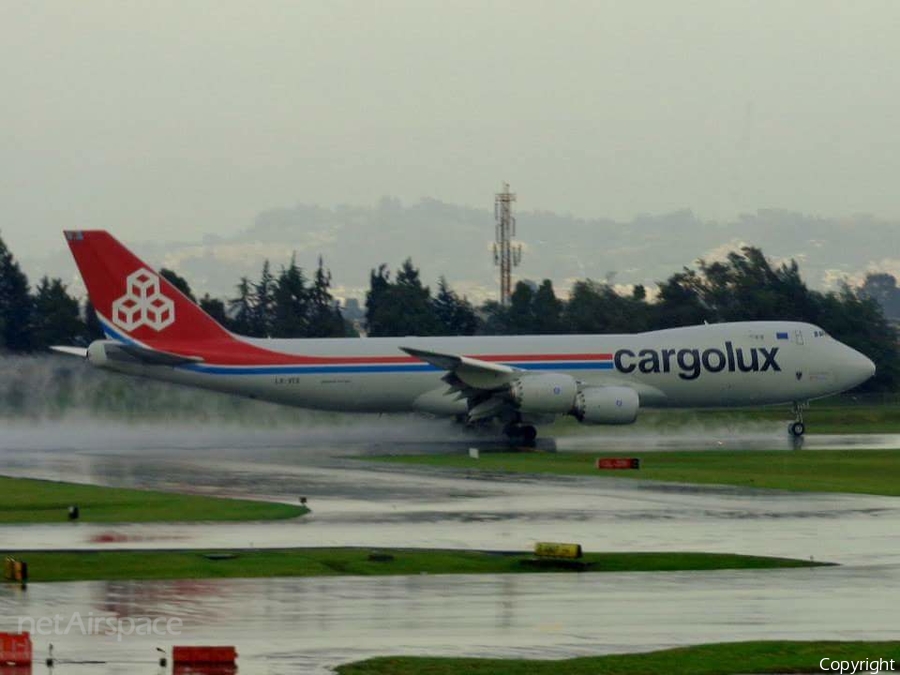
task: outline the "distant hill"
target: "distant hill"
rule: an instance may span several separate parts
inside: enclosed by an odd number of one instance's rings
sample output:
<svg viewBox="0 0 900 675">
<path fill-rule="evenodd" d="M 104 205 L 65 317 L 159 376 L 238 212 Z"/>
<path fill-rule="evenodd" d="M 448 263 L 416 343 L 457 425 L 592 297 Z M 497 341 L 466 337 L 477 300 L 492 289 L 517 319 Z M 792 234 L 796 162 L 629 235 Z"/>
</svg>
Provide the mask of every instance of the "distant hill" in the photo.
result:
<svg viewBox="0 0 900 675">
<path fill-rule="evenodd" d="M 234 236 L 207 235 L 193 244 L 126 241 L 152 263 L 170 267 L 187 278 L 195 291 L 228 298 L 241 275 L 257 278 L 263 258 L 269 258 L 276 269 L 296 251 L 299 265 L 312 270 L 320 253 L 332 271 L 338 296 L 363 297 L 370 269 L 386 262 L 392 270 L 410 255 L 431 286 L 444 274 L 453 288 L 478 302 L 495 295 L 497 283 L 491 252 L 494 230 L 493 210 L 461 207 L 426 198 L 410 206 L 386 197 L 375 207 L 341 206 L 330 208 L 308 205 L 269 209 L 259 214 L 254 223 Z M 650 287 L 699 258 L 714 259 L 746 243 L 760 247 L 772 259 L 796 258 L 810 287 L 831 288 L 844 276 L 859 284 L 868 269 L 900 274 L 900 222 L 880 220 L 866 215 L 828 219 L 769 208 L 726 222 L 704 221 L 688 209 L 660 215 L 641 215 L 625 223 L 606 219 L 586 219 L 556 213 L 525 211 L 517 213 L 518 237 L 525 250 L 522 266 L 515 271 L 518 278 L 552 279 L 559 292 L 565 292 L 576 278 L 609 279 L 618 284 L 642 283 Z M 33 282 L 43 273 L 78 279 L 61 240 L 59 250 L 41 260 L 23 259 L 23 265 Z"/>
</svg>

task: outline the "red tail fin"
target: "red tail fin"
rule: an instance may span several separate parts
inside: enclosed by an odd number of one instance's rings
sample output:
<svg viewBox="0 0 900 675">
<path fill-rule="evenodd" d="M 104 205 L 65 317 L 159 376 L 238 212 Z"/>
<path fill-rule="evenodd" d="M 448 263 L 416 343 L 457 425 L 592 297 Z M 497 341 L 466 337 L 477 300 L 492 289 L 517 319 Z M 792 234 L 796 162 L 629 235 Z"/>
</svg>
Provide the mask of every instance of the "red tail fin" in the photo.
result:
<svg viewBox="0 0 900 675">
<path fill-rule="evenodd" d="M 104 330 L 112 337 L 123 336 L 151 344 L 155 340 L 176 341 L 191 341 L 231 337 L 229 333 L 166 280 L 139 259 L 106 231 L 94 230 L 90 231 L 65 231 L 65 235 L 87 289 L 90 299 L 104 326 Z"/>
</svg>

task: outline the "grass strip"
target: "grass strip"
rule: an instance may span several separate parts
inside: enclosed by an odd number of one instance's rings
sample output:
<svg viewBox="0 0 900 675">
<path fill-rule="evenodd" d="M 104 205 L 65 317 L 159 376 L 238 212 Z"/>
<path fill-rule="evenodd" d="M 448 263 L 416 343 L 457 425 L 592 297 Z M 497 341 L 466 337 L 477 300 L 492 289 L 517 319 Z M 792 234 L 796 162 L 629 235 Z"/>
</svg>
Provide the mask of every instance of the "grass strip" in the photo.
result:
<svg viewBox="0 0 900 675">
<path fill-rule="evenodd" d="M 371 459 L 409 464 L 480 471 L 493 471 L 523 473 L 598 476 L 685 483 L 716 484 L 803 491 L 862 493 L 895 496 L 900 495 L 900 452 L 888 450 L 790 451 L 767 451 L 731 450 L 659 452 L 605 451 L 590 454 L 579 452 L 483 452 L 477 461 L 463 454 L 445 454 L 386 456 Z M 641 469 L 635 470 L 601 471 L 595 468 L 596 457 L 622 455 L 637 457 L 641 459 Z"/>
<path fill-rule="evenodd" d="M 337 667 L 339 675 L 473 675 L 673 675 L 727 675 L 738 674 L 839 672 L 837 667 L 830 667 L 832 662 L 894 659 L 894 668 L 900 668 L 900 642 L 768 641 L 708 644 L 643 653 L 579 658 L 564 660 L 539 660 L 403 657 L 380 657 Z M 869 672 L 858 668 L 854 672 Z M 826 667 L 821 669 L 822 658 Z"/>
<path fill-rule="evenodd" d="M 535 566 L 532 554 L 420 549 L 307 548 L 293 549 L 212 551 L 144 550 L 112 551 L 70 551 L 56 552 L 22 551 L 0 553 L 28 562 L 30 582 L 100 580 L 147 580 L 156 579 L 406 575 L 429 574 L 497 574 L 551 572 L 619 572 L 789 568 L 819 566 L 809 561 L 781 558 L 693 552 L 586 553 L 578 569 L 567 562 L 544 562 Z"/>
<path fill-rule="evenodd" d="M 181 494 L 168 492 L 108 487 L 0 476 L 0 524 L 65 522 L 68 517 L 68 507 L 75 504 L 80 508 L 80 521 L 93 522 L 215 521 L 244 521 L 282 519 L 297 517 L 309 512 L 304 506 L 277 503 Z"/>
<path fill-rule="evenodd" d="M 809 408 L 804 411 L 804 419 L 809 433 L 824 434 L 851 433 L 900 433 L 900 406 L 896 403 L 854 403 L 829 401 L 812 401 Z M 758 423 L 782 423 L 786 433 L 788 422 L 793 420 L 793 414 L 789 406 L 756 407 L 725 409 L 653 409 L 641 410 L 637 424 L 641 428 L 657 431 L 688 430 L 708 426 L 736 426 Z M 596 427 L 581 424 L 569 416 L 557 420 L 548 435 L 559 436 L 590 434 L 596 433 Z"/>
</svg>

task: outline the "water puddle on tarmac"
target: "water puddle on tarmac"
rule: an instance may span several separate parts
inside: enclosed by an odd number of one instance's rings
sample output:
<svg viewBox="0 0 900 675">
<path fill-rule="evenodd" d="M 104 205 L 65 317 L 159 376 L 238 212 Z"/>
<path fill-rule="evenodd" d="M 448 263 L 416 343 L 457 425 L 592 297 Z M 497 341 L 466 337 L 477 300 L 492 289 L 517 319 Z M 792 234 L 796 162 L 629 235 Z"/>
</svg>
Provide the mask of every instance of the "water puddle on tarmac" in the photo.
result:
<svg viewBox="0 0 900 675">
<path fill-rule="evenodd" d="M 61 662 L 54 673 L 158 673 L 156 648 L 180 644 L 236 644 L 241 674 L 323 672 L 342 662 L 379 654 L 421 654 L 562 657 L 736 639 L 892 639 L 900 618 L 900 604 L 884 601 L 886 591 L 900 584 L 900 499 L 867 495 L 796 493 L 711 486 L 676 486 L 609 478 L 547 477 L 450 473 L 362 463 L 352 457 L 385 451 L 466 451 L 467 439 L 446 443 L 404 438 L 370 441 L 295 430 L 254 431 L 140 428 L 95 428 L 12 430 L 0 440 L 3 474 L 290 501 L 306 496 L 313 510 L 309 516 L 289 522 L 218 524 L 72 524 L 0 527 L 0 546 L 20 548 L 149 548 L 325 546 L 410 546 L 521 550 L 540 540 L 578 541 L 590 550 L 697 550 L 797 557 L 836 562 L 841 566 L 813 569 L 698 573 L 202 580 L 33 584 L 25 592 L 11 585 L 0 586 L 0 630 L 14 630 L 42 617 L 110 619 L 117 632 L 85 634 L 76 620 L 68 631 L 44 635 L 34 626 L 36 655 L 43 659 L 51 642 L 59 660 L 110 662 L 87 665 Z M 767 429 L 742 438 L 726 430 L 666 438 L 648 436 L 586 437 L 560 438 L 560 450 L 717 448 L 774 449 L 783 437 Z M 900 447 L 900 436 L 810 436 L 802 450 Z M 143 635 L 123 634 L 142 619 L 179 619 L 181 634 Z"/>
</svg>

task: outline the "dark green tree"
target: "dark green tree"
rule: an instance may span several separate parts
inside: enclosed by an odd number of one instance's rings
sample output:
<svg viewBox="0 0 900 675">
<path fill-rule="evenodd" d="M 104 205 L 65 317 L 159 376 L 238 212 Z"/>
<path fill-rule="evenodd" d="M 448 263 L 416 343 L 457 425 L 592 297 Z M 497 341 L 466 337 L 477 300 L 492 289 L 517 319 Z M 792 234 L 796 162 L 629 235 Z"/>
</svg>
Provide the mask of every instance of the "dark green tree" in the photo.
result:
<svg viewBox="0 0 900 675">
<path fill-rule="evenodd" d="M 646 289 L 643 284 L 637 284 L 633 287 L 632 294 L 632 298 L 635 300 L 640 302 L 645 301 L 647 296 Z"/>
<path fill-rule="evenodd" d="M 533 323 L 531 332 L 538 334 L 558 334 L 563 332 L 562 315 L 564 303 L 556 297 L 551 280 L 545 279 L 534 293 L 532 303 Z"/>
<path fill-rule="evenodd" d="M 310 305 L 307 336 L 312 337 L 342 337 L 348 332 L 340 311 L 330 291 L 332 277 L 330 271 L 325 268 L 322 257 L 320 255 L 312 287 L 309 295 Z"/>
<path fill-rule="evenodd" d="M 481 326 L 478 332 L 485 335 L 500 335 L 509 334 L 509 326 L 508 309 L 495 300 L 488 300 L 481 306 L 480 311 L 482 317 Z"/>
<path fill-rule="evenodd" d="M 0 237 L 0 350 L 19 352 L 30 351 L 33 347 L 32 319 L 33 305 L 26 276 L 4 242 Z"/>
<path fill-rule="evenodd" d="M 293 254 L 287 268 L 282 268 L 275 282 L 273 297 L 273 314 L 272 337 L 303 337 L 309 335 L 310 291 L 306 285 L 306 280 L 302 270 L 296 263 L 296 258 Z"/>
<path fill-rule="evenodd" d="M 370 272 L 370 287 L 366 294 L 366 323 L 368 335 L 378 335 L 382 330 L 380 324 L 382 309 L 385 305 L 391 284 L 389 271 L 386 264 L 381 264 L 377 270 L 373 269 Z"/>
<path fill-rule="evenodd" d="M 85 338 L 87 343 L 97 340 L 104 339 L 105 335 L 98 317 L 92 303 L 89 299 L 85 301 L 83 311 L 83 319 L 85 326 Z"/>
<path fill-rule="evenodd" d="M 536 288 L 531 282 L 517 281 L 511 296 L 509 305 L 505 307 L 495 301 L 488 301 L 480 308 L 484 318 L 479 331 L 484 334 L 555 334 L 567 332 L 563 320 L 563 312 L 566 304 L 557 298 L 551 281 L 547 278 Z"/>
<path fill-rule="evenodd" d="M 260 334 L 256 333 L 254 320 L 255 310 L 255 299 L 252 284 L 245 275 L 240 280 L 236 288 L 238 296 L 228 301 L 228 312 L 232 318 L 232 328 L 237 334 L 260 337 Z"/>
<path fill-rule="evenodd" d="M 207 292 L 199 301 L 199 307 L 219 324 L 231 330 L 233 324 L 227 315 L 225 304 L 221 299 L 211 297 Z"/>
<path fill-rule="evenodd" d="M 263 264 L 259 281 L 253 286 L 255 302 L 253 307 L 252 320 L 253 335 L 261 337 L 271 337 L 274 321 L 275 299 L 276 282 L 271 272 L 269 260 L 267 258 Z"/>
<path fill-rule="evenodd" d="M 159 274 L 173 285 L 194 303 L 196 304 L 197 301 L 190 288 L 189 284 L 186 279 L 182 277 L 172 270 L 165 268 L 161 268 Z"/>
<path fill-rule="evenodd" d="M 506 315 L 507 331 L 511 334 L 533 334 L 536 321 L 534 310 L 534 300 L 535 292 L 529 284 L 519 280 L 514 288 Z"/>
<path fill-rule="evenodd" d="M 676 273 L 666 281 L 660 283 L 657 301 L 652 309 L 654 328 L 667 328 L 700 324 L 711 319 L 714 312 L 704 304 L 701 286 L 701 280 L 697 272 L 691 269 L 685 268 L 680 272 Z"/>
<path fill-rule="evenodd" d="M 686 268 L 661 285 L 655 315 L 658 328 L 709 322 L 783 319 L 788 320 L 809 320 L 815 311 L 814 294 L 810 293 L 802 279 L 795 260 L 773 268 L 760 249 L 753 247 L 743 247 L 740 252 L 730 252 L 725 261 L 699 262 L 699 272 Z"/>
<path fill-rule="evenodd" d="M 563 312 L 563 323 L 568 332 L 585 334 L 596 333 L 614 333 L 637 332 L 645 329 L 643 322 L 646 312 L 639 311 L 646 304 L 632 297 L 620 296 L 609 283 L 587 280 L 575 282 Z"/>
<path fill-rule="evenodd" d="M 465 297 L 461 298 L 449 287 L 446 278 L 442 276 L 439 281 L 437 294 L 433 301 L 435 313 L 441 326 L 441 333 L 448 335 L 472 335 L 476 333 L 479 327 L 478 317 L 473 307 Z"/>
<path fill-rule="evenodd" d="M 373 270 L 370 277 L 370 289 L 367 295 L 367 319 L 369 336 L 438 335 L 441 331 L 441 324 L 437 316 L 430 294 L 429 288 L 421 283 L 419 271 L 408 258 L 397 272 L 396 281 L 390 282 L 385 266 L 381 266 L 377 272 Z"/>
<path fill-rule="evenodd" d="M 44 349 L 54 345 L 68 345 L 82 343 L 86 336 L 86 327 L 80 315 L 78 301 L 69 295 L 61 280 L 57 278 L 51 280 L 44 276 L 36 288 L 34 300 L 33 328 L 34 332 L 32 341 L 35 348 Z"/>
<path fill-rule="evenodd" d="M 888 318 L 894 320 L 900 319 L 900 289 L 897 285 L 897 280 L 893 275 L 885 273 L 868 273 L 860 290 L 861 297 L 873 299 L 880 304 Z"/>
</svg>

